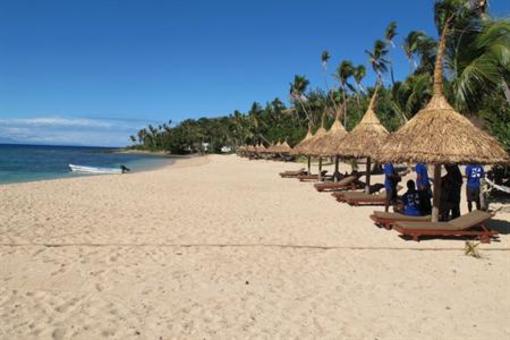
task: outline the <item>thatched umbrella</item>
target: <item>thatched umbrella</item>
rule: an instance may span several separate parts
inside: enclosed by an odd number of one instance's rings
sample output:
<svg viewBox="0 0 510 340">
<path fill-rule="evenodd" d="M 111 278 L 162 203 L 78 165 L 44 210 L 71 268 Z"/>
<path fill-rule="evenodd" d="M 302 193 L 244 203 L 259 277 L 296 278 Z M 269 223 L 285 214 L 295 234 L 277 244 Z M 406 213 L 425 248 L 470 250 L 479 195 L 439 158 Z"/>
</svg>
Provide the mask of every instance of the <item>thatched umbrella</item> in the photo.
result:
<svg viewBox="0 0 510 340">
<path fill-rule="evenodd" d="M 434 74 L 433 96 L 427 106 L 419 112 L 393 135 L 389 139 L 381 151 L 378 158 L 382 161 L 405 162 L 422 162 L 434 165 L 434 178 L 433 199 L 432 222 L 438 221 L 442 164 L 454 164 L 477 163 L 483 164 L 496 163 L 505 163 L 509 161 L 508 154 L 494 138 L 471 123 L 468 119 L 457 112 L 450 106 L 443 94 L 443 74 L 442 65 L 448 31 L 448 21 L 442 32 L 436 59 Z"/>
<path fill-rule="evenodd" d="M 344 127 L 340 121 L 340 111 L 337 111 L 336 117 L 334 122 L 329 130 L 325 134 L 318 138 L 309 146 L 313 151 L 316 156 L 335 156 L 335 174 L 339 173 L 338 172 L 339 162 L 339 157 L 336 150 L 342 141 L 346 136 L 348 134 Z M 336 175 L 335 178 L 336 181 Z"/>
<path fill-rule="evenodd" d="M 312 156 L 316 156 L 313 145 L 324 136 L 327 132 L 327 131 L 324 127 L 324 121 L 325 115 L 323 115 L 322 123 L 321 126 L 302 148 L 302 153 L 308 157 L 309 157 L 309 160 Z M 319 156 L 318 173 L 318 180 L 321 180 L 322 162 L 322 157 Z"/>
<path fill-rule="evenodd" d="M 279 148 L 279 152 L 283 154 L 286 154 L 291 153 L 292 149 L 287 142 L 288 141 L 284 141 L 280 146 Z"/>
<path fill-rule="evenodd" d="M 369 104 L 368 109 L 359 123 L 339 144 L 336 150 L 337 154 L 345 156 L 349 156 L 357 158 L 367 157 L 366 168 L 366 185 L 365 190 L 368 194 L 370 190 L 370 184 L 371 158 L 377 154 L 390 134 L 380 122 L 375 112 L 375 103 L 377 96 L 378 87 L 376 87 Z"/>
<path fill-rule="evenodd" d="M 303 148 L 307 145 L 314 135 L 312 134 L 311 130 L 311 126 L 309 125 L 307 133 L 303 140 L 302 140 L 289 152 L 293 155 L 298 155 L 303 154 Z M 307 155 L 307 162 L 308 174 L 312 173 L 311 172 L 311 157 Z"/>
<path fill-rule="evenodd" d="M 255 147 L 255 151 L 259 154 L 261 154 L 266 153 L 266 149 L 264 145 L 261 143 L 260 143 Z"/>
<path fill-rule="evenodd" d="M 269 145 L 265 150 L 265 152 L 269 154 L 274 153 L 275 153 L 277 148 L 278 144 L 273 143 Z"/>
</svg>

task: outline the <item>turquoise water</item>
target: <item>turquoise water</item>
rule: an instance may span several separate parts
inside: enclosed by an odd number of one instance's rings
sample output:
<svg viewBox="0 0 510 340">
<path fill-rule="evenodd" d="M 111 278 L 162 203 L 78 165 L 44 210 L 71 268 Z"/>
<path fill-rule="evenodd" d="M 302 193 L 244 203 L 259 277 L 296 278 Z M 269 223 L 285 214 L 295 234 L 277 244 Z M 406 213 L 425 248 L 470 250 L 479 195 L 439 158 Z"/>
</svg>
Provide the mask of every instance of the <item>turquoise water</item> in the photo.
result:
<svg viewBox="0 0 510 340">
<path fill-rule="evenodd" d="M 145 170 L 171 163 L 170 159 L 164 157 L 138 154 L 126 154 L 116 153 L 116 149 L 109 148 L 87 147 L 55 146 L 25 145 L 20 145 L 0 144 L 0 184 L 5 183 L 23 182 L 68 177 L 84 176 L 69 172 L 68 164 L 72 164 L 99 167 L 107 167 L 118 168 L 123 164 L 129 168 L 134 172 Z"/>
</svg>

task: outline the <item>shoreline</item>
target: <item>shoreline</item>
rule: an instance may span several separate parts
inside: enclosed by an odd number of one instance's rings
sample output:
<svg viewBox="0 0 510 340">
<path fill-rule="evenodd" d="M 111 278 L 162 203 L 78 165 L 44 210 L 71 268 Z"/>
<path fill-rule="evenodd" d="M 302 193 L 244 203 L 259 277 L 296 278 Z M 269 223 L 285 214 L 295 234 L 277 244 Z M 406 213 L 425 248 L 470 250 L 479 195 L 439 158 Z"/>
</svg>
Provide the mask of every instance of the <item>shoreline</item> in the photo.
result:
<svg viewBox="0 0 510 340">
<path fill-rule="evenodd" d="M 21 185 L 35 183 L 39 183 L 61 181 L 80 180 L 88 178 L 116 177 L 121 176 L 132 176 L 137 174 L 153 172 L 169 167 L 170 168 L 180 168 L 202 164 L 206 164 L 208 162 L 207 155 L 194 155 L 190 157 L 163 157 L 167 162 L 147 167 L 143 167 L 133 172 L 121 174 L 77 174 L 71 175 L 71 173 L 66 173 L 61 176 L 50 178 L 46 178 L 8 182 L 0 182 L 0 189 L 3 187 Z M 183 161 L 194 160 L 203 158 L 204 162 L 198 162 L 185 165 Z"/>
</svg>

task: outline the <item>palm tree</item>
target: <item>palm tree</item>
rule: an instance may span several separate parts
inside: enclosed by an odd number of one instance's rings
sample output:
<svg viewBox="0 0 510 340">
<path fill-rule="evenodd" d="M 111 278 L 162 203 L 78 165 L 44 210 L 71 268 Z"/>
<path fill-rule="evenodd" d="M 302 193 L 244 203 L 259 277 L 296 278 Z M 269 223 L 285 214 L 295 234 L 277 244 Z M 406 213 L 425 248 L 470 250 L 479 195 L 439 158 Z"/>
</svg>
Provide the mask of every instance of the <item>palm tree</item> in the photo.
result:
<svg viewBox="0 0 510 340">
<path fill-rule="evenodd" d="M 309 82 L 305 76 L 295 75 L 293 83 L 290 83 L 290 94 L 292 99 L 300 104 L 309 122 L 312 122 L 311 117 L 309 113 L 306 108 L 305 101 L 307 100 L 304 94 L 309 84 Z"/>
<path fill-rule="evenodd" d="M 366 50 L 365 49 L 365 53 L 369 56 L 369 61 L 372 68 L 376 74 L 378 79 L 377 84 L 383 85 L 382 74 L 388 71 L 388 65 L 389 61 L 385 58 L 388 53 L 387 47 L 385 42 L 381 40 L 376 40 L 372 51 Z"/>
<path fill-rule="evenodd" d="M 391 21 L 393 22 L 390 22 L 385 31 L 385 39 L 386 43 L 390 45 L 391 45 L 394 49 L 395 45 L 393 40 L 397 34 L 396 28 L 397 30 L 397 24 L 395 21 Z M 390 73 L 393 86 L 395 84 L 393 66 L 391 59 L 389 57 L 388 62 L 390 66 Z"/>
<path fill-rule="evenodd" d="M 402 83 L 398 82 L 395 85 L 392 89 L 392 94 L 393 100 L 391 101 L 391 105 L 394 111 L 399 114 L 402 123 L 406 123 L 409 119 L 427 104 L 432 94 L 432 76 L 428 73 L 417 73 L 410 76 Z"/>
<path fill-rule="evenodd" d="M 347 87 L 351 85 L 348 82 L 349 78 L 353 76 L 354 72 L 354 67 L 351 61 L 345 60 L 340 63 L 337 69 L 336 76 L 340 83 L 340 87 L 342 88 L 343 106 L 344 126 L 347 126 L 347 99 L 346 95 L 347 91 Z"/>
<path fill-rule="evenodd" d="M 328 84 L 327 77 L 327 73 L 328 63 L 331 57 L 330 53 L 326 50 L 324 50 L 321 54 L 321 63 L 324 73 L 324 78 L 326 89 L 328 93 L 328 96 L 331 101 L 333 106 L 336 111 L 336 104 L 333 97 Z"/>
<path fill-rule="evenodd" d="M 134 143 L 136 143 L 136 139 L 137 140 L 135 136 L 133 135 L 132 135 L 129 137 L 131 142 Z"/>
<path fill-rule="evenodd" d="M 510 79 L 510 21 L 502 20 L 493 20 L 485 13 L 486 7 L 486 1 L 478 1 L 474 3 L 464 2 L 457 0 L 444 0 L 436 3 L 434 9 L 435 22 L 438 30 L 442 29 L 446 21 L 451 21 L 452 30 L 448 39 L 446 65 L 450 75 L 452 95 L 458 109 L 473 112 L 478 111 L 481 103 L 479 99 L 482 95 L 490 95 L 497 91 L 502 91 L 509 105 L 510 103 L 510 91 L 507 84 Z"/>
<path fill-rule="evenodd" d="M 366 75 L 366 67 L 363 65 L 358 65 L 353 71 L 353 77 L 356 83 L 357 87 L 357 94 L 356 99 L 357 97 L 357 102 L 358 108 L 360 105 L 360 93 L 365 91 L 364 90 L 364 86 L 362 85 L 362 81 Z"/>
</svg>

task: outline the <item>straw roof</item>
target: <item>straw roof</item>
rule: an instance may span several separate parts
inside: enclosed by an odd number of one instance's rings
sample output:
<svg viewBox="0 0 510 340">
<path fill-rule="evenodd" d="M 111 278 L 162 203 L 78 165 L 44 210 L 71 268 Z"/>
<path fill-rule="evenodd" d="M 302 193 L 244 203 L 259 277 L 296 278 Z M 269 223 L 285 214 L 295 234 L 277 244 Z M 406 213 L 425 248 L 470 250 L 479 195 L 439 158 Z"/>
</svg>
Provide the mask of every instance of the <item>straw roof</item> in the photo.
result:
<svg viewBox="0 0 510 340">
<path fill-rule="evenodd" d="M 264 145 L 260 143 L 256 146 L 255 147 L 255 152 L 260 153 L 265 153 L 266 151 L 266 149 Z"/>
<path fill-rule="evenodd" d="M 301 149 L 301 153 L 305 155 L 315 155 L 314 149 L 313 145 L 327 133 L 327 130 L 323 127 L 325 126 L 321 126 L 316 132 Z"/>
<path fill-rule="evenodd" d="M 314 155 L 323 156 L 333 156 L 337 154 L 336 150 L 340 145 L 342 141 L 348 134 L 344 127 L 340 121 L 340 112 L 338 111 L 334 122 L 329 130 L 323 135 L 319 137 L 312 143 L 309 144 L 309 147 L 312 151 Z"/>
<path fill-rule="evenodd" d="M 289 153 L 293 150 L 292 149 L 287 142 L 286 140 L 285 142 L 284 142 L 280 145 L 279 149 L 278 149 L 280 153 Z"/>
<path fill-rule="evenodd" d="M 310 127 L 309 127 L 306 135 L 303 140 L 298 143 L 292 150 L 291 153 L 294 154 L 298 154 L 302 153 L 303 150 L 302 150 L 305 145 L 306 147 L 306 145 L 314 135 L 312 134 L 311 129 Z"/>
<path fill-rule="evenodd" d="M 378 89 L 377 86 L 371 99 L 367 110 L 363 117 L 356 127 L 349 133 L 345 137 L 337 147 L 334 154 L 356 157 L 372 157 L 378 153 L 390 134 L 380 122 L 375 112 L 375 103 L 377 96 Z"/>
<path fill-rule="evenodd" d="M 273 143 L 274 144 L 272 144 L 266 148 L 265 152 L 268 153 L 274 153 L 278 145 Z"/>
<path fill-rule="evenodd" d="M 442 33 L 434 71 L 434 85 L 433 96 L 428 105 L 394 134 L 390 137 L 377 158 L 382 161 L 407 162 L 422 162 L 430 164 L 469 163 L 503 163 L 509 161 L 508 155 L 495 138 L 473 125 L 468 119 L 457 112 L 450 106 L 443 94 L 443 85 L 442 62 L 444 54 L 448 28 L 446 27 Z"/>
</svg>

